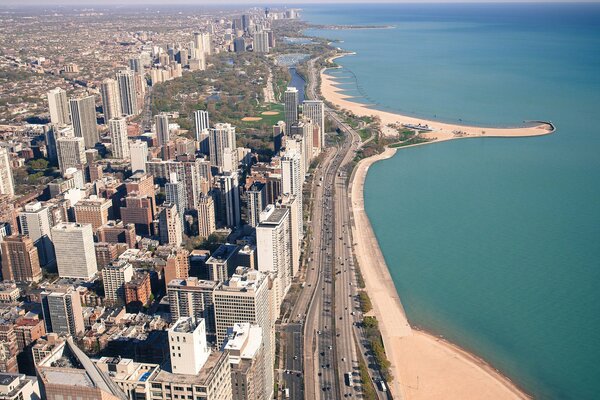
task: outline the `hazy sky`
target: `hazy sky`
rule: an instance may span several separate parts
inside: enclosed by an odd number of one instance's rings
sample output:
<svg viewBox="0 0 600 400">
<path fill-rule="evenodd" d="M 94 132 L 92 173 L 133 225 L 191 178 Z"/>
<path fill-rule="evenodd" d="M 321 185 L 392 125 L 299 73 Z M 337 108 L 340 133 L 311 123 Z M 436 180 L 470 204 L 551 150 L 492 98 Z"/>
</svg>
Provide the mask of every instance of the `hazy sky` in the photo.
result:
<svg viewBox="0 0 600 400">
<path fill-rule="evenodd" d="M 0 0 L 0 5 L 42 5 L 50 6 L 55 5 L 89 5 L 93 4 L 102 5 L 174 5 L 182 4 L 191 5 L 219 5 L 236 4 L 259 5 L 265 4 L 290 5 L 297 5 L 313 3 L 370 3 L 372 1 L 358 0 L 289 0 L 285 1 L 277 0 L 190 0 L 115 0 Z M 588 2 L 600 2 L 600 0 L 494 0 L 376 0 L 371 3 L 417 3 L 423 2 L 432 3 L 450 3 L 454 2 L 461 3 L 467 2 L 472 3 L 501 2 L 527 3 L 534 2 L 561 2 L 565 3 Z"/>
</svg>

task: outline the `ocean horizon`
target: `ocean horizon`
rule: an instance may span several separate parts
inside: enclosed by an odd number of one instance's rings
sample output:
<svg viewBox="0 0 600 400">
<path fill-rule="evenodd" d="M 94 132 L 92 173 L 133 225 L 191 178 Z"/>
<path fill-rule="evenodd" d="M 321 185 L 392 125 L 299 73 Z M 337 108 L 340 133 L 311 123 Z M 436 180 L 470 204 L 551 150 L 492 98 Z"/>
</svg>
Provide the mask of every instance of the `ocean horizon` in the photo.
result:
<svg viewBox="0 0 600 400">
<path fill-rule="evenodd" d="M 442 336 L 481 357 L 534 397 L 544 399 L 594 399 L 600 391 L 598 360 L 600 356 L 600 296 L 597 289 L 600 279 L 600 112 L 600 4 L 548 4 L 429 4 L 313 5 L 304 7 L 304 19 L 315 24 L 390 25 L 392 30 L 308 30 L 307 34 L 337 40 L 335 45 L 357 54 L 336 60 L 343 68 L 327 72 L 342 81 L 341 87 L 357 101 L 381 109 L 436 120 L 488 126 L 517 126 L 528 120 L 550 120 L 556 124 L 558 132 L 544 137 L 507 139 L 488 138 L 453 141 L 401 150 L 391 159 L 372 165 L 365 186 L 365 207 L 411 324 Z"/>
</svg>

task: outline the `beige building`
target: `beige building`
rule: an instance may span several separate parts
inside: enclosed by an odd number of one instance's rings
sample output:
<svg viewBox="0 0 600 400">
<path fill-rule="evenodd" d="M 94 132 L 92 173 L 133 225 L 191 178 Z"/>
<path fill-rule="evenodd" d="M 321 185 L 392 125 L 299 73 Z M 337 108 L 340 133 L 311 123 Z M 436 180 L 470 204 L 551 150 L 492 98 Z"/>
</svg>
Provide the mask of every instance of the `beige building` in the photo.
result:
<svg viewBox="0 0 600 400">
<path fill-rule="evenodd" d="M 102 226 L 108 222 L 112 206 L 112 202 L 108 199 L 100 198 L 96 196 L 91 196 L 89 199 L 81 200 L 74 206 L 76 222 L 80 224 L 91 224 L 94 233 Z"/>
<path fill-rule="evenodd" d="M 20 235 L 13 235 L 3 238 L 1 243 L 2 265 L 2 279 L 6 281 L 27 282 L 39 282 L 43 276 L 41 271 L 37 248 L 34 246 L 34 242 L 29 237 Z"/>
</svg>

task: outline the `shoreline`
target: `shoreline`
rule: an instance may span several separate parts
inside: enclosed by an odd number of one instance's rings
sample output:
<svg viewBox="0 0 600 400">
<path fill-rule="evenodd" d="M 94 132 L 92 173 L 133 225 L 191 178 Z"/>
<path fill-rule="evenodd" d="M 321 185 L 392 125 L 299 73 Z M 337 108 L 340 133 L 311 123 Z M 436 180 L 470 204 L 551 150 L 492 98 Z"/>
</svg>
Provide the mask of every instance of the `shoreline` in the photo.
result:
<svg viewBox="0 0 600 400">
<path fill-rule="evenodd" d="M 338 87 L 338 82 L 332 77 L 325 74 L 325 68 L 320 72 L 321 86 L 321 96 L 326 100 L 336 105 L 342 110 L 347 110 L 358 116 L 378 117 L 381 123 L 382 133 L 386 136 L 398 135 L 397 131 L 388 125 L 402 126 L 402 124 L 417 125 L 427 125 L 431 131 L 418 134 L 423 138 L 428 139 L 428 143 L 474 137 L 526 137 L 547 135 L 555 132 L 556 128 L 551 122 L 535 121 L 539 124 L 533 126 L 511 127 L 489 127 L 459 124 L 443 122 L 376 109 L 364 104 L 353 102 L 351 96 L 344 94 L 344 90 Z M 336 59 L 349 55 L 357 54 L 352 52 L 348 52 L 328 58 L 328 62 L 332 62 Z M 343 68 L 339 66 L 335 68 Z"/>
<path fill-rule="evenodd" d="M 321 93 L 323 98 L 343 109 L 347 109 L 360 116 L 379 116 L 382 123 L 382 131 L 391 123 L 427 123 L 436 131 L 421 135 L 430 141 L 395 148 L 387 147 L 383 153 L 361 160 L 357 165 L 350 180 L 349 195 L 353 220 L 352 225 L 356 258 L 365 282 L 365 288 L 373 305 L 373 312 L 378 321 L 387 357 L 391 364 L 390 371 L 394 378 L 388 385 L 392 394 L 397 398 L 421 400 L 436 398 L 471 400 L 492 398 L 497 399 L 531 399 L 529 395 L 508 378 L 482 358 L 457 345 L 423 330 L 413 328 L 408 320 L 386 262 L 364 207 L 364 185 L 369 167 L 379 161 L 393 157 L 399 149 L 456 139 L 479 137 L 517 137 L 538 136 L 553 133 L 555 129 L 552 124 L 542 123 L 533 127 L 505 128 L 483 128 L 448 124 L 405 116 L 369 108 L 363 105 L 351 102 L 334 84 L 332 79 L 321 70 Z M 457 129 L 469 132 L 459 136 L 451 132 Z"/>
</svg>

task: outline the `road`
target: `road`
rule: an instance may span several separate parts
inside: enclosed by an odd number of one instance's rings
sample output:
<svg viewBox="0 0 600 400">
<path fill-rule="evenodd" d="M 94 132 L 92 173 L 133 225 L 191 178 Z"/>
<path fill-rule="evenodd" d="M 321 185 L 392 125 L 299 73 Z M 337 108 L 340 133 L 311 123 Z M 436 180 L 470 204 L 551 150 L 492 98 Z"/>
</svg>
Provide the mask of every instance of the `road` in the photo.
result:
<svg viewBox="0 0 600 400">
<path fill-rule="evenodd" d="M 323 399 L 360 398 L 362 390 L 359 372 L 359 356 L 370 366 L 364 339 L 358 323 L 361 319 L 357 294 L 356 277 L 354 268 L 346 167 L 353 159 L 356 151 L 361 145 L 359 135 L 339 117 L 336 111 L 326 108 L 325 112 L 343 134 L 342 139 L 337 145 L 329 148 L 319 168 L 315 170 L 312 185 L 313 205 L 310 223 L 311 233 L 305 251 L 307 260 L 303 286 L 288 319 L 281 324 L 280 331 L 284 334 L 282 379 L 286 388 L 290 389 L 290 398 Z M 306 91 L 308 99 L 319 98 L 316 92 L 317 72 L 312 59 L 309 63 L 309 82 Z M 377 370 L 369 368 L 370 375 L 377 380 L 379 375 Z M 347 385 L 345 374 L 351 373 L 351 384 Z M 377 392 L 379 399 L 388 399 L 384 393 Z"/>
</svg>

